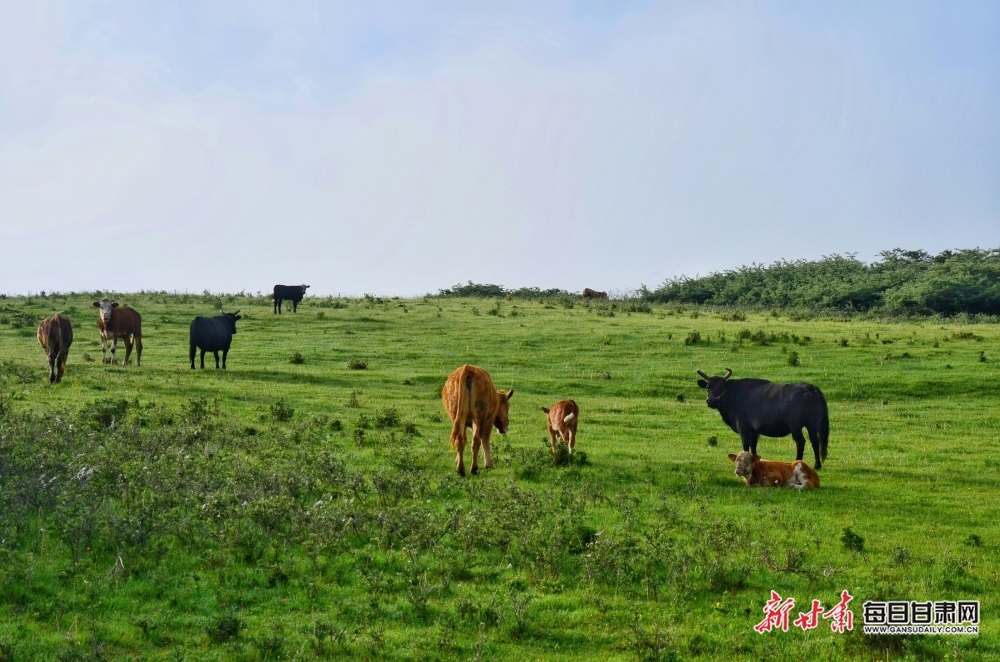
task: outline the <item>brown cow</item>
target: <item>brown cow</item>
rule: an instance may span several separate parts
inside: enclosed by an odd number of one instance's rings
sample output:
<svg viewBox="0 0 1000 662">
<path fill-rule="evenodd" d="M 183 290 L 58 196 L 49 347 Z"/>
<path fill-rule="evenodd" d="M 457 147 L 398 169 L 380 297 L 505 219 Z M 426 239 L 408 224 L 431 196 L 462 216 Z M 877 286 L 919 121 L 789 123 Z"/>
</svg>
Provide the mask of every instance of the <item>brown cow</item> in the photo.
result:
<svg viewBox="0 0 1000 662">
<path fill-rule="evenodd" d="M 505 434 L 509 424 L 509 401 L 514 393 L 513 389 L 506 392 L 496 389 L 488 373 L 481 368 L 467 364 L 452 372 L 442 390 L 442 402 L 453 424 L 450 437 L 452 446 L 456 451 L 456 469 L 459 475 L 465 476 L 463 453 L 466 443 L 466 428 L 472 427 L 473 434 L 471 474 L 477 474 L 479 449 L 483 449 L 486 468 L 492 468 L 490 438 L 494 425 L 500 434 Z"/>
<path fill-rule="evenodd" d="M 571 454 L 575 446 L 577 426 L 579 419 L 579 408 L 574 400 L 563 400 L 553 404 L 551 408 L 541 407 L 542 411 L 548 414 L 547 426 L 553 452 L 555 452 L 557 447 L 556 434 L 558 433 L 562 440 L 567 443 L 569 451 Z"/>
<path fill-rule="evenodd" d="M 48 358 L 50 372 L 49 383 L 59 382 L 65 373 L 68 352 L 73 340 L 73 333 L 70 320 L 59 315 L 55 314 L 44 319 L 39 326 L 37 332 L 37 338 Z"/>
<path fill-rule="evenodd" d="M 142 342 L 141 337 L 141 316 L 134 309 L 127 307 L 120 307 L 118 303 L 105 297 L 98 301 L 93 302 L 93 306 L 100 309 L 98 323 L 102 344 L 102 363 L 109 363 L 106 353 L 108 341 L 112 342 L 110 363 L 115 365 L 115 356 L 118 338 L 122 338 L 125 344 L 126 353 L 122 365 L 127 364 L 132 350 L 134 340 L 136 351 L 136 367 L 141 365 Z"/>
<path fill-rule="evenodd" d="M 608 294 L 604 291 L 598 291 L 588 288 L 584 288 L 582 295 L 583 298 L 592 299 L 608 299 Z"/>
<path fill-rule="evenodd" d="M 800 489 L 818 488 L 820 484 L 817 472 L 800 460 L 793 462 L 763 461 L 759 455 L 754 455 L 747 451 L 743 451 L 739 455 L 729 454 L 729 459 L 736 464 L 735 474 L 742 477 L 747 486 L 784 486 Z"/>
</svg>

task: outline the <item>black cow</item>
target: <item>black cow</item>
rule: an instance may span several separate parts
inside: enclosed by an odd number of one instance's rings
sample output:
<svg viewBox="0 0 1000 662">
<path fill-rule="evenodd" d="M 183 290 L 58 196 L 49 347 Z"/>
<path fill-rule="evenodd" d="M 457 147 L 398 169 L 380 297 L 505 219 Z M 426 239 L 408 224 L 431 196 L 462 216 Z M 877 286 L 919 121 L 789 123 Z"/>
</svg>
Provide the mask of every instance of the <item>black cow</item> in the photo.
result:
<svg viewBox="0 0 1000 662">
<path fill-rule="evenodd" d="M 827 403 L 819 388 L 807 383 L 774 383 L 760 379 L 743 379 L 729 380 L 733 370 L 727 368 L 727 375 L 710 377 L 700 370 L 696 371 L 703 379 L 698 380 L 698 386 L 707 390 L 707 406 L 719 411 L 725 423 L 741 436 L 743 449 L 755 455 L 759 436 L 782 437 L 791 434 L 796 442 L 797 460 L 802 460 L 805 446 L 802 427 L 807 429 L 815 457 L 815 469 L 820 469 L 827 456 L 829 423 Z"/>
<path fill-rule="evenodd" d="M 204 369 L 204 358 L 206 351 L 213 352 L 217 370 L 219 366 L 219 351 L 222 350 L 222 368 L 226 369 L 226 358 L 232 342 L 232 337 L 236 332 L 236 321 L 240 319 L 239 310 L 234 313 L 225 313 L 220 310 L 221 314 L 213 318 L 197 317 L 193 320 L 190 326 L 190 338 L 189 353 L 191 369 L 195 369 L 195 361 L 196 349 L 200 349 L 201 368 Z"/>
<path fill-rule="evenodd" d="M 311 285 L 274 285 L 273 296 L 274 312 L 280 315 L 282 302 L 286 300 L 291 301 L 293 305 L 293 312 L 297 312 L 297 304 L 302 301 L 306 290 Z"/>
</svg>

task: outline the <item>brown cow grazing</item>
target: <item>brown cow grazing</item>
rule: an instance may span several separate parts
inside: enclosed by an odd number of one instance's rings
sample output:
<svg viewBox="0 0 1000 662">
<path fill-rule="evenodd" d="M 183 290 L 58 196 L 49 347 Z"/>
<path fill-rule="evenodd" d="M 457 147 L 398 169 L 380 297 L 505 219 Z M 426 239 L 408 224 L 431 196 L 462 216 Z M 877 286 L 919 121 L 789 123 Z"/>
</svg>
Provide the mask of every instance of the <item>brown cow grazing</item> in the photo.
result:
<svg viewBox="0 0 1000 662">
<path fill-rule="evenodd" d="M 466 428 L 472 427 L 473 434 L 471 474 L 477 474 L 479 449 L 483 449 L 486 468 L 492 468 L 490 438 L 494 425 L 500 434 L 505 434 L 509 425 L 509 401 L 514 393 L 513 389 L 506 392 L 496 389 L 488 373 L 479 367 L 467 364 L 455 370 L 449 377 L 442 390 L 442 402 L 453 424 L 450 437 L 452 446 L 456 451 L 456 469 L 459 475 L 465 476 L 463 453 L 466 443 Z"/>
<path fill-rule="evenodd" d="M 575 446 L 577 426 L 579 419 L 579 406 L 572 400 L 563 400 L 553 404 L 551 408 L 541 407 L 542 411 L 549 415 L 547 423 L 553 453 L 557 449 L 556 433 L 568 444 L 569 453 L 573 452 Z"/>
<path fill-rule="evenodd" d="M 48 358 L 50 371 L 49 380 L 50 384 L 61 381 L 61 377 L 65 374 L 68 352 L 73 340 L 73 333 L 70 320 L 59 315 L 55 314 L 44 319 L 39 326 L 37 332 L 37 338 Z"/>
<path fill-rule="evenodd" d="M 608 299 L 608 294 L 604 291 L 597 291 L 589 288 L 585 288 L 582 293 L 582 298 L 593 299 Z"/>
<path fill-rule="evenodd" d="M 93 302 L 93 306 L 100 309 L 98 323 L 102 344 L 102 363 L 108 363 L 107 354 L 107 347 L 108 341 L 112 342 L 110 363 L 114 365 L 117 342 L 120 337 L 124 340 L 126 353 L 122 364 L 126 365 L 131 354 L 134 340 L 136 351 L 136 367 L 141 365 L 142 342 L 141 337 L 141 316 L 134 309 L 127 307 L 120 307 L 118 303 L 105 297 L 98 301 Z"/>
<path fill-rule="evenodd" d="M 739 455 L 729 454 L 729 459 L 736 464 L 735 474 L 742 477 L 747 486 L 786 486 L 801 490 L 805 489 L 818 488 L 820 484 L 819 476 L 813 469 L 800 460 L 794 462 L 762 461 L 759 455 L 754 455 L 747 451 L 743 451 Z"/>
</svg>

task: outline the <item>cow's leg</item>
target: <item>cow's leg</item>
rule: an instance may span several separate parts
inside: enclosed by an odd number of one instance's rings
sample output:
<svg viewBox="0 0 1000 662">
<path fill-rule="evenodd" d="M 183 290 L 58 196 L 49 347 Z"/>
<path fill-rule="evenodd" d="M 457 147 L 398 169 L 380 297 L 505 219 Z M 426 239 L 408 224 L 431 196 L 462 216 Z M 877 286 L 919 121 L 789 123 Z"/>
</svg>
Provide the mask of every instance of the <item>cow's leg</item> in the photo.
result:
<svg viewBox="0 0 1000 662">
<path fill-rule="evenodd" d="M 189 349 L 189 353 L 190 365 L 191 369 L 195 369 L 196 348 L 194 344 L 190 344 Z"/>
<path fill-rule="evenodd" d="M 118 337 L 114 336 L 111 341 L 111 362 L 110 360 L 111 365 L 116 365 L 116 350 L 118 339 Z"/>
<path fill-rule="evenodd" d="M 229 349 L 227 348 L 223 350 L 222 357 L 222 368 L 226 370 L 226 362 Z"/>
<path fill-rule="evenodd" d="M 466 443 L 466 436 L 464 423 L 460 419 L 456 419 L 453 423 L 451 434 L 451 442 L 456 451 L 456 471 L 461 476 L 465 476 L 465 471 L 463 459 L 463 454 Z"/>
<path fill-rule="evenodd" d="M 568 439 L 569 453 L 572 454 L 575 446 L 575 440 L 576 436 L 575 431 L 571 428 L 567 428 Z"/>
<path fill-rule="evenodd" d="M 740 434 L 744 451 L 748 451 L 755 455 L 757 454 L 756 448 L 759 436 L 756 432 L 751 431 L 747 432 L 741 431 Z"/>
<path fill-rule="evenodd" d="M 124 336 L 123 341 L 125 345 L 125 356 L 122 364 L 123 366 L 128 364 L 132 351 L 133 345 L 132 336 Z"/>
<path fill-rule="evenodd" d="M 219 358 L 219 354 L 218 350 L 213 350 L 213 355 L 215 359 L 215 366 L 217 370 L 220 368 Z"/>
<path fill-rule="evenodd" d="M 549 425 L 548 430 L 551 444 L 552 452 L 555 453 L 557 448 L 556 431 Z"/>
<path fill-rule="evenodd" d="M 484 454 L 484 467 L 491 470 L 494 467 L 491 456 L 491 447 L 490 442 L 492 431 L 492 426 L 485 427 L 485 432 L 482 437 L 482 446 Z"/>
<path fill-rule="evenodd" d="M 47 353 L 50 370 L 50 375 L 49 380 L 50 384 L 57 382 L 56 371 L 56 362 L 57 358 L 55 352 Z"/>
<path fill-rule="evenodd" d="M 297 312 L 297 300 L 296 302 L 293 298 L 292 303 L 293 301 L 293 312 Z"/>
<path fill-rule="evenodd" d="M 806 441 L 801 429 L 791 431 L 796 444 L 796 460 L 799 461 L 803 460 L 804 449 Z M 817 460 L 819 460 L 817 452 Z"/>
<path fill-rule="evenodd" d="M 814 468 L 818 470 L 822 467 L 821 458 L 821 452 L 820 445 L 818 441 L 818 435 L 814 433 L 811 428 L 807 428 L 810 442 L 814 452 L 815 461 Z"/>
<path fill-rule="evenodd" d="M 108 364 L 107 353 L 107 344 L 108 340 L 106 335 L 102 333 L 101 337 L 102 343 L 102 364 Z"/>
<path fill-rule="evenodd" d="M 141 336 L 136 335 L 134 340 L 136 349 L 136 367 L 140 367 L 141 363 L 142 343 Z"/>
<path fill-rule="evenodd" d="M 60 351 L 58 356 L 57 363 L 58 371 L 56 379 L 57 382 L 60 382 L 66 371 L 66 366 L 68 355 L 68 349 L 63 349 L 65 350 Z"/>
<path fill-rule="evenodd" d="M 478 423 L 473 423 L 473 430 L 472 452 L 471 469 L 471 474 L 475 475 L 478 474 L 479 468 L 478 460 L 479 458 L 479 453 L 482 443 L 482 426 Z"/>
<path fill-rule="evenodd" d="M 200 351 L 200 368 L 204 370 L 204 355 L 205 357 L 206 350 L 202 349 Z"/>
</svg>

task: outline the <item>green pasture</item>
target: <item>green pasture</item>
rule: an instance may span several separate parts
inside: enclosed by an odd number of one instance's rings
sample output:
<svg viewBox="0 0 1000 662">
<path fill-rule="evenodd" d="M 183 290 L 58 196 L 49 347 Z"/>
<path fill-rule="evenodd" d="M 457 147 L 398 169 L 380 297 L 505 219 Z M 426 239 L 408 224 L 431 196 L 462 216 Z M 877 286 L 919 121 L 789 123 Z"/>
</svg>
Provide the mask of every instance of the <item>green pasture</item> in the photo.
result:
<svg viewBox="0 0 1000 662">
<path fill-rule="evenodd" d="M 1000 533 L 997 471 L 1000 466 L 1000 326 L 953 319 L 832 318 L 616 301 L 427 298 L 306 298 L 294 313 L 273 314 L 269 298 L 249 295 L 114 294 L 143 315 L 143 366 L 103 365 L 93 302 L 105 293 L 0 298 L 0 659 L 511 659 L 515 660 L 872 659 L 990 660 L 1000 658 Z M 818 491 L 747 489 L 725 455 L 741 450 L 739 439 L 705 403 L 695 370 L 720 375 L 728 366 L 735 376 L 815 383 L 830 403 L 831 437 Z M 514 389 L 508 435 L 493 435 L 495 469 L 462 479 L 456 475 L 439 389 L 450 372 L 466 362 L 487 368 L 498 388 Z M 860 631 L 865 600 L 979 600 L 980 635 L 865 636 Z M 772 590 L 795 601 L 792 620 L 816 599 L 830 610 L 847 590 L 853 597 L 854 631 L 833 632 L 827 619 L 814 629 L 755 633 Z M 221 307 L 242 312 L 225 371 L 188 367 L 188 327 L 194 316 L 215 314 Z M 75 336 L 63 382 L 51 387 L 35 331 L 43 316 L 58 312 L 72 319 Z M 581 408 L 577 455 L 552 456 L 540 407 L 573 397 Z M 794 441 L 762 438 L 757 450 L 767 459 L 794 460 Z"/>
</svg>

